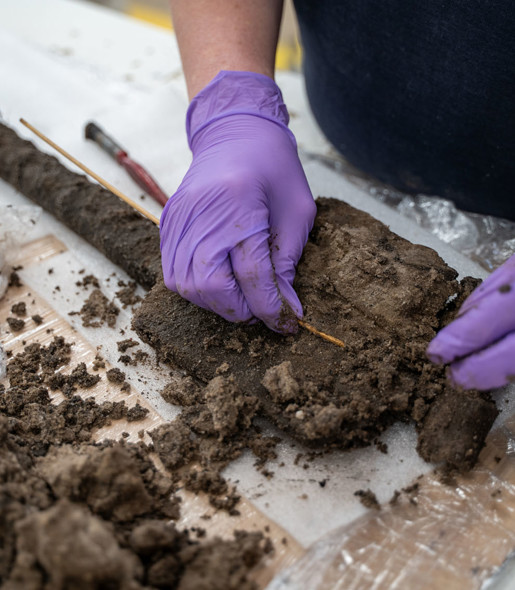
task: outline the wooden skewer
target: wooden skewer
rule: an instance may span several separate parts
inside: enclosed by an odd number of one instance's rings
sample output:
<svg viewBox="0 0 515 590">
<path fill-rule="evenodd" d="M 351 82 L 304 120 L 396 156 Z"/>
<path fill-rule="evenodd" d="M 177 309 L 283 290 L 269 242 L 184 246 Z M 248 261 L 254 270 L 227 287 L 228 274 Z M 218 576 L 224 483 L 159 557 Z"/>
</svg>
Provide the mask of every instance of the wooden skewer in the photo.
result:
<svg viewBox="0 0 515 590">
<path fill-rule="evenodd" d="M 299 325 L 314 334 L 329 342 L 330 342 L 340 347 L 344 348 L 345 346 L 344 342 L 335 337 L 320 331 L 311 325 L 303 321 L 304 320 L 297 319 Z"/>
<path fill-rule="evenodd" d="M 128 197 L 79 161 L 22 118 L 19 119 L 21 123 L 49 145 L 65 157 L 111 192 L 136 210 L 142 215 L 158 226 L 159 226 L 159 219 L 148 212 L 137 203 Z M 319 330 L 302 320 L 298 319 L 299 325 L 312 333 L 329 342 L 341 347 L 345 347 L 345 344 L 340 340 Z"/>
<path fill-rule="evenodd" d="M 100 184 L 136 210 L 142 215 L 154 223 L 159 226 L 159 219 L 148 212 L 140 205 L 128 197 L 79 161 L 43 134 L 22 118 L 20 118 L 20 122 L 34 133 L 40 138 L 77 166 L 87 174 L 96 180 Z"/>
</svg>

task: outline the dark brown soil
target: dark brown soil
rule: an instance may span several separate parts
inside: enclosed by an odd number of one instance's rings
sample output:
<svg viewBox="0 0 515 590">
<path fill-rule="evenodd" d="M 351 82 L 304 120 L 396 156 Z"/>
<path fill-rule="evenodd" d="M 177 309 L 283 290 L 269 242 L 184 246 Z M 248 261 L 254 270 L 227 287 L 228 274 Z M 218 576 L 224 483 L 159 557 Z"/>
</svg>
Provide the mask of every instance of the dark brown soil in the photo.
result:
<svg viewBox="0 0 515 590">
<path fill-rule="evenodd" d="M 10 275 L 9 278 L 8 286 L 11 287 L 21 287 L 22 283 L 20 278 L 16 270 L 13 270 Z"/>
<path fill-rule="evenodd" d="M 77 281 L 76 284 L 77 286 L 82 287 L 86 289 L 90 285 L 98 289 L 100 289 L 100 284 L 98 280 L 94 275 L 90 274 L 83 277 L 82 280 Z"/>
<path fill-rule="evenodd" d="M 105 361 L 101 355 L 97 353 L 94 360 L 92 367 L 93 371 L 97 371 L 101 368 L 105 368 Z"/>
<path fill-rule="evenodd" d="M 161 271 L 158 227 L 140 215 L 110 192 L 88 181 L 86 177 L 69 171 L 57 159 L 38 150 L 32 143 L 19 138 L 13 130 L 0 123 L 0 177 L 53 215 L 85 239 L 116 264 L 125 269 L 128 274 L 145 288 L 151 288 Z"/>
<path fill-rule="evenodd" d="M 36 325 L 41 325 L 44 321 L 40 314 L 36 314 L 30 317 L 32 318 L 32 319 Z"/>
<path fill-rule="evenodd" d="M 138 350 L 134 353 L 134 357 L 135 364 L 142 363 L 146 363 L 150 355 L 146 352 Z"/>
<path fill-rule="evenodd" d="M 361 503 L 367 508 L 379 510 L 380 509 L 380 505 L 375 494 L 369 489 L 365 490 L 358 490 L 353 494 L 358 497 Z"/>
<path fill-rule="evenodd" d="M 120 385 L 120 390 L 126 393 L 130 392 L 130 384 L 125 380 L 126 376 L 125 373 L 118 368 L 111 368 L 106 373 L 107 380 L 111 382 Z M 134 411 L 130 413 L 131 418 L 129 420 L 129 414 L 126 418 L 130 421 L 134 421 L 138 413 Z M 145 409 L 145 414 L 141 417 L 144 417 L 148 413 Z M 138 406 L 142 412 L 144 410 L 138 405 Z"/>
<path fill-rule="evenodd" d="M 457 274 L 432 249 L 412 244 L 389 231 L 382 223 L 342 202 L 330 199 L 319 199 L 317 219 L 298 269 L 295 286 L 304 307 L 306 322 L 346 342 L 344 350 L 301 329 L 295 336 L 285 337 L 271 332 L 261 325 L 248 326 L 231 324 L 211 313 L 194 306 L 168 290 L 161 281 L 152 290 L 134 317 L 133 325 L 140 337 L 156 349 L 160 358 L 182 369 L 200 385 L 206 384 L 223 370 L 240 390 L 257 396 L 265 413 L 276 425 L 310 446 L 348 448 L 370 444 L 395 420 L 415 420 L 419 434 L 419 452 L 425 460 L 443 462 L 461 469 L 469 469 L 474 463 L 498 411 L 487 393 L 454 391 L 446 381 L 444 369 L 431 364 L 425 357 L 425 348 L 439 328 L 453 317 L 457 304 L 447 300 L 456 295 L 460 301 L 478 283 L 472 279 L 456 282 Z M 183 395 L 178 402 L 185 403 Z"/>
<path fill-rule="evenodd" d="M 178 530 L 170 520 L 179 517 L 179 501 L 174 495 L 175 482 L 155 468 L 146 445 L 111 442 L 92 444 L 91 436 L 94 430 L 120 418 L 140 419 L 148 412 L 138 405 L 128 410 L 124 403 L 99 403 L 73 395 L 56 406 L 51 403 L 46 385 L 69 363 L 71 346 L 61 338 L 57 338 L 47 347 L 35 343 L 26 347 L 22 353 L 11 358 L 7 368 L 9 387 L 0 386 L 0 586 L 6 590 L 97 590 L 101 588 L 125 590 L 150 590 L 163 589 L 192 590 L 207 589 L 250 590 L 256 586 L 248 580 L 248 572 L 271 549 L 261 533 L 236 533 L 233 541 L 223 541 L 217 538 L 201 542 Z"/>
<path fill-rule="evenodd" d="M 20 302 L 13 304 L 11 308 L 11 312 L 14 314 L 18 316 L 25 316 L 26 314 L 26 304 L 24 301 L 20 301 Z"/>
<path fill-rule="evenodd" d="M 128 307 L 128 306 L 132 306 L 140 302 L 143 299 L 135 293 L 137 287 L 137 283 L 133 281 L 127 284 L 123 281 L 118 281 L 118 286 L 122 288 L 116 292 L 116 296 L 121 302 L 124 309 Z"/>
<path fill-rule="evenodd" d="M 71 312 L 70 315 L 80 315 L 82 320 L 82 326 L 98 328 L 105 323 L 111 328 L 115 326 L 117 317 L 119 313 L 119 308 L 102 293 L 100 289 L 95 288 L 91 293 L 87 299 L 79 312 Z"/>
<path fill-rule="evenodd" d="M 136 366 L 141 363 L 142 364 L 146 364 L 149 358 L 149 354 L 143 351 L 137 350 L 132 357 L 127 354 L 123 354 L 119 357 L 118 361 L 126 365 Z"/>
<path fill-rule="evenodd" d="M 149 411 L 148 409 L 144 408 L 138 403 L 127 411 L 127 415 L 126 417 L 128 422 L 133 422 L 142 420 L 148 415 Z"/>
<path fill-rule="evenodd" d="M 95 375 L 88 373 L 85 363 L 79 363 L 68 376 L 61 372 L 57 372 L 50 375 L 45 379 L 45 384 L 52 390 L 61 390 L 65 396 L 72 396 L 78 389 L 89 388 L 95 385 L 102 378 L 98 375 Z"/>
<path fill-rule="evenodd" d="M 22 331 L 25 325 L 25 321 L 23 319 L 19 318 L 12 317 L 8 317 L 7 320 L 8 325 L 12 332 L 17 332 Z"/>
<path fill-rule="evenodd" d="M 131 338 L 120 341 L 118 342 L 117 343 L 117 347 L 119 351 L 123 353 L 127 351 L 130 348 L 134 347 L 139 346 L 139 342 L 136 341 Z"/>
<path fill-rule="evenodd" d="M 111 382 L 120 384 L 124 382 L 125 380 L 125 373 L 123 373 L 120 369 L 116 368 L 112 368 L 107 371 L 106 374 L 107 379 Z"/>
<path fill-rule="evenodd" d="M 418 505 L 417 496 L 419 491 L 420 485 L 418 481 L 400 490 L 395 490 L 392 496 L 389 501 L 389 505 L 395 505 L 402 500 L 407 501 L 414 505 Z M 451 474 L 443 472 L 440 472 L 440 475 L 446 476 Z M 419 480 L 424 476 L 419 476 Z"/>
<path fill-rule="evenodd" d="M 231 514 L 238 514 L 236 507 L 239 497 L 223 478 L 220 473 L 229 463 L 241 455 L 244 449 L 250 449 L 256 457 L 256 466 L 262 469 L 267 461 L 275 457 L 275 447 L 279 439 L 263 435 L 254 423 L 258 408 L 258 399 L 241 391 L 232 377 L 217 376 L 204 387 L 200 387 L 188 377 L 182 378 L 178 374 L 165 390 L 162 395 L 167 401 L 187 406 L 173 422 L 161 426 L 150 433 L 156 450 L 163 464 L 171 471 L 178 482 L 182 481 L 188 490 L 208 493 L 211 504 L 217 508 L 226 510 Z"/>
</svg>

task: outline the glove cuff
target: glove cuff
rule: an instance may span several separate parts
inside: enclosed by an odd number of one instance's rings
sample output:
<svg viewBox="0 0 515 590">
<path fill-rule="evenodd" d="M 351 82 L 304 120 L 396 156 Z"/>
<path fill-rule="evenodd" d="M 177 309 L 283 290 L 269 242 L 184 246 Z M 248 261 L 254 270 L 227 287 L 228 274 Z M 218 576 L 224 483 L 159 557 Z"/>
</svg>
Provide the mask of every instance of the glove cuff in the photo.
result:
<svg viewBox="0 0 515 590">
<path fill-rule="evenodd" d="M 280 90 L 276 83 L 272 79 L 265 75 L 252 72 L 230 71 L 221 70 L 216 77 L 193 98 L 187 111 L 186 128 L 189 146 L 191 150 L 193 140 L 196 134 L 210 124 L 222 118 L 234 115 L 252 115 L 267 119 L 285 128 L 291 136 L 291 132 L 288 129 L 289 115 Z"/>
</svg>

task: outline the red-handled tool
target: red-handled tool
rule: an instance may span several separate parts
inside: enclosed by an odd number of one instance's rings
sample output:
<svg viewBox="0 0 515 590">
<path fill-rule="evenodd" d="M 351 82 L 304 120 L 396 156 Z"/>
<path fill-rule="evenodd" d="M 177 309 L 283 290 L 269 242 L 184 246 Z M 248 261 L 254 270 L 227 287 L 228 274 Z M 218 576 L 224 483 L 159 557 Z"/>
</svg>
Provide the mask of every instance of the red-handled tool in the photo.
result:
<svg viewBox="0 0 515 590">
<path fill-rule="evenodd" d="M 86 126 L 85 131 L 85 137 L 92 140 L 115 159 L 130 175 L 137 184 L 153 198 L 163 206 L 167 203 L 168 197 L 148 172 L 139 164 L 130 158 L 127 152 L 120 146 L 97 125 L 93 122 L 89 122 Z"/>
</svg>

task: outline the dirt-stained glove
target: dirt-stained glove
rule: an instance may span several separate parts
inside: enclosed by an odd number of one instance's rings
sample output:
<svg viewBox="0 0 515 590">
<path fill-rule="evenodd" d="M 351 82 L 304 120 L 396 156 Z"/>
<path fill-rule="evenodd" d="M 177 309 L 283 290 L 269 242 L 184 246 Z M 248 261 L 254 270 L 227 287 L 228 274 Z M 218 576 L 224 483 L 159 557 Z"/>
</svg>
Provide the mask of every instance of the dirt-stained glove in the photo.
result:
<svg viewBox="0 0 515 590">
<path fill-rule="evenodd" d="M 248 321 L 257 318 L 277 332 L 294 332 L 298 328 L 295 316 L 302 317 L 302 307 L 292 285 L 296 268 L 314 221 L 316 207 L 298 156 L 295 138 L 287 126 L 289 117 L 279 89 L 273 80 L 263 75 L 246 72 L 221 71 L 192 101 L 187 114 L 187 134 L 193 157 L 192 163 L 179 188 L 164 208 L 160 222 L 162 265 L 166 286 L 192 302 L 234 322 Z"/>
<path fill-rule="evenodd" d="M 467 389 L 472 388 L 483 390 L 499 387 L 515 380 L 515 254 L 495 271 L 465 300 L 456 319 L 450 324 L 440 331 L 430 344 L 427 351 L 430 359 L 438 363 L 450 363 L 449 374 L 452 381 L 457 385 Z"/>
</svg>

